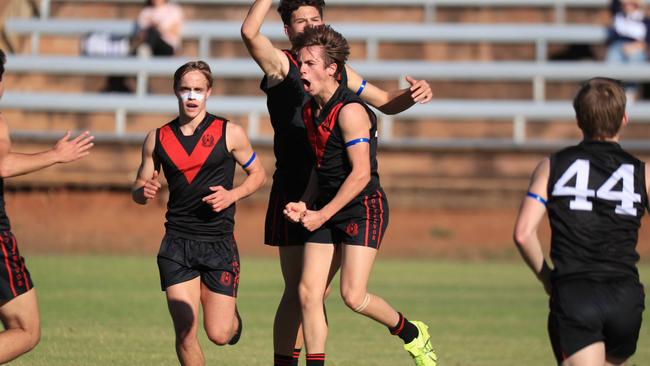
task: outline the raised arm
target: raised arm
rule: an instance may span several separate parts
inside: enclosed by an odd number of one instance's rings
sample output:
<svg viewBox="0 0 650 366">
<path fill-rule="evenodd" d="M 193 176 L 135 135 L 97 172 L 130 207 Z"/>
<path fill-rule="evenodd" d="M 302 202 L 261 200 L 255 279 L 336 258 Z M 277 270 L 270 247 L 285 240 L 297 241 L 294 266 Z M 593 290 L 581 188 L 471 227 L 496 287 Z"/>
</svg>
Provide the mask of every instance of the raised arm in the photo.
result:
<svg viewBox="0 0 650 366">
<path fill-rule="evenodd" d="M 93 138 L 88 131 L 83 133 L 71 140 L 69 139 L 71 134 L 69 131 L 58 141 L 52 149 L 40 152 L 28 154 L 26 153 L 19 153 L 11 151 L 11 144 L 8 126 L 2 115 L 0 113 L 0 176 L 4 178 L 22 175 L 42 169 L 58 163 L 66 163 L 74 161 L 87 156 L 93 145 Z"/>
<path fill-rule="evenodd" d="M 154 154 L 156 131 L 154 130 L 149 132 L 143 144 L 142 151 L 142 160 L 134 183 L 132 187 L 132 198 L 135 202 L 143 205 L 154 199 L 162 185 L 158 180 L 158 172 L 155 166 Z"/>
<path fill-rule="evenodd" d="M 267 37 L 259 33 L 265 17 L 272 5 L 272 0 L 257 0 L 252 5 L 241 27 L 241 36 L 250 54 L 268 78 L 269 87 L 276 85 L 282 81 L 287 75 L 289 71 L 289 61 L 282 50 L 276 48 Z"/>
<path fill-rule="evenodd" d="M 236 202 L 248 196 L 258 190 L 266 182 L 266 174 L 260 160 L 256 155 L 242 127 L 233 123 L 228 123 L 226 127 L 226 142 L 227 148 L 233 156 L 238 164 L 243 167 L 247 175 L 243 182 L 239 185 L 229 190 L 221 186 L 214 186 L 209 188 L 213 193 L 203 198 L 203 201 L 210 205 L 215 212 L 219 212 Z"/>
<path fill-rule="evenodd" d="M 358 143 L 347 148 L 347 153 L 352 169 L 350 173 L 346 178 L 333 199 L 318 211 L 307 211 L 301 220 L 303 224 L 308 230 L 312 231 L 323 225 L 327 221 L 359 194 L 366 186 L 370 179 L 370 145 L 367 143 Z M 367 113 L 364 107 L 357 103 L 352 103 L 343 107 L 339 114 L 339 125 L 341 129 L 344 141 L 348 141 L 362 138 L 369 139 L 370 121 Z"/>
<path fill-rule="evenodd" d="M 536 276 L 542 283 L 547 293 L 550 294 L 551 288 L 550 276 L 551 271 L 545 259 L 537 233 L 538 227 L 546 211 L 547 189 L 550 167 L 550 163 L 548 157 L 539 163 L 532 176 L 527 195 L 523 199 L 516 221 L 514 232 L 514 240 L 519 251 L 523 259 Z"/>
<path fill-rule="evenodd" d="M 417 103 L 423 104 L 432 100 L 433 93 L 428 82 L 424 80 L 417 80 L 407 75 L 405 80 L 410 84 L 410 88 L 399 89 L 387 91 L 379 88 L 372 84 L 367 82 L 362 86 L 365 80 L 354 70 L 350 66 L 346 65 L 346 69 L 348 80 L 348 88 L 360 95 L 362 99 L 383 113 L 391 115 L 401 113 Z"/>
</svg>

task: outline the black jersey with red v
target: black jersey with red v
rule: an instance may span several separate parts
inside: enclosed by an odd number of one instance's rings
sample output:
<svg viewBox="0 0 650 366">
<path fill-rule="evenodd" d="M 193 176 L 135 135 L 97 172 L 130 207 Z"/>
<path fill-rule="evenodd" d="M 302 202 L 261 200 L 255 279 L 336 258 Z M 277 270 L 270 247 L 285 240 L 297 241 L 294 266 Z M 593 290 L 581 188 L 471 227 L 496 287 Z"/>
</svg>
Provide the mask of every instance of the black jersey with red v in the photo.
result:
<svg viewBox="0 0 650 366">
<path fill-rule="evenodd" d="M 189 185 L 194 179 L 207 160 L 217 144 L 221 139 L 222 133 L 223 120 L 219 119 L 212 115 L 207 114 L 203 121 L 199 124 L 192 135 L 187 136 L 183 135 L 177 120 L 164 126 L 160 130 L 160 142 L 162 147 L 174 166 L 185 176 Z"/>
</svg>

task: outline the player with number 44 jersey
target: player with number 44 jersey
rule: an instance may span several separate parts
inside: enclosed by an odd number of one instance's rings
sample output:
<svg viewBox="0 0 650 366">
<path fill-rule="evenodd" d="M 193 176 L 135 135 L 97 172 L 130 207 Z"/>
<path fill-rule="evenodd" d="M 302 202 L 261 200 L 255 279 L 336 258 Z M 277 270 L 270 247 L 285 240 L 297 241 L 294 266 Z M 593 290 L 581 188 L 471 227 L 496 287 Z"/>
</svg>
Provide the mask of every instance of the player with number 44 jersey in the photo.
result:
<svg viewBox="0 0 650 366">
<path fill-rule="evenodd" d="M 648 198 L 650 175 L 643 162 L 625 151 L 618 143 L 620 131 L 628 122 L 624 87 L 618 81 L 605 78 L 595 78 L 585 82 L 574 100 L 577 123 L 584 136 L 583 142 L 557 152 L 540 162 L 533 173 L 528 191 L 522 203 L 515 227 L 514 239 L 522 256 L 550 295 L 548 329 L 552 347 L 558 364 L 566 366 L 595 365 L 622 365 L 635 351 L 640 328 L 645 297 L 636 266 L 639 257 L 636 248 L 641 219 L 649 207 Z M 552 270 L 545 260 L 537 234 L 537 227 L 547 211 L 552 232 L 551 249 Z"/>
</svg>

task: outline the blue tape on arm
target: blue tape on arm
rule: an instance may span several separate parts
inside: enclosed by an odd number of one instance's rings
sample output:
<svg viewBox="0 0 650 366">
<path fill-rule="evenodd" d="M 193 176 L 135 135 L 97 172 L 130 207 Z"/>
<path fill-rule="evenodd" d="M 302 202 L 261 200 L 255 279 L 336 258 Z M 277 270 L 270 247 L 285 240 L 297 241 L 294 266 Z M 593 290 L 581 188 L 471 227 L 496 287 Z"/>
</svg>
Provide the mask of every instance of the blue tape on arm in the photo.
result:
<svg viewBox="0 0 650 366">
<path fill-rule="evenodd" d="M 345 146 L 348 147 L 355 145 L 359 143 L 369 143 L 369 139 L 367 138 L 359 138 L 357 139 L 351 140 L 347 142 L 346 142 Z"/>
<path fill-rule="evenodd" d="M 543 198 L 540 196 L 536 194 L 531 192 L 527 192 L 527 197 L 533 198 L 541 203 L 545 206 L 547 206 L 547 201 Z"/>
<path fill-rule="evenodd" d="M 255 159 L 256 158 L 256 154 L 254 151 L 252 155 L 250 158 L 242 167 L 245 169 L 249 167 Z"/>
<path fill-rule="evenodd" d="M 364 79 L 361 84 L 359 88 L 356 93 L 359 97 L 365 88 L 367 81 Z"/>
</svg>

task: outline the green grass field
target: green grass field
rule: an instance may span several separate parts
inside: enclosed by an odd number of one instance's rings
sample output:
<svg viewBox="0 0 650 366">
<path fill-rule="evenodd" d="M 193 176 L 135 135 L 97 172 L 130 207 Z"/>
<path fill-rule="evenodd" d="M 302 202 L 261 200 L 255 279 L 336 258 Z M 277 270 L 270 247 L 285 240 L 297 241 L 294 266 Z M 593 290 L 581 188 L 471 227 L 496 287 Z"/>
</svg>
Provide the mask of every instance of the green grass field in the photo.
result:
<svg viewBox="0 0 650 366">
<path fill-rule="evenodd" d="M 370 288 L 372 292 L 382 295 L 410 318 L 423 320 L 431 325 L 433 340 L 443 366 L 479 365 L 550 365 L 554 363 L 545 329 L 547 301 L 542 289 L 522 262 L 475 263 L 385 260 L 376 264 Z M 19 365 L 177 365 L 173 344 L 173 333 L 163 294 L 159 289 L 157 270 L 153 257 L 79 256 L 28 257 L 28 263 L 39 292 L 43 333 L 41 342 L 35 350 L 12 364 Z M 271 325 L 281 288 L 278 264 L 275 259 L 243 258 L 239 305 L 245 324 L 243 339 L 234 347 L 212 346 L 202 333 L 202 344 L 208 365 L 272 365 Z M 388 334 L 385 328 L 348 310 L 342 303 L 336 286 L 327 304 L 330 323 L 330 334 L 327 351 L 329 365 L 353 366 L 374 365 L 411 365 L 411 360 L 401 348 L 401 342 Z M 642 329 L 637 352 L 630 365 L 650 365 L 650 326 L 647 322 Z M 643 282 L 650 283 L 650 264 L 640 268 Z"/>
</svg>

